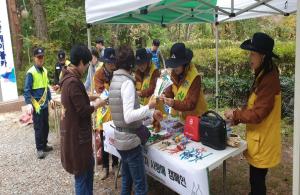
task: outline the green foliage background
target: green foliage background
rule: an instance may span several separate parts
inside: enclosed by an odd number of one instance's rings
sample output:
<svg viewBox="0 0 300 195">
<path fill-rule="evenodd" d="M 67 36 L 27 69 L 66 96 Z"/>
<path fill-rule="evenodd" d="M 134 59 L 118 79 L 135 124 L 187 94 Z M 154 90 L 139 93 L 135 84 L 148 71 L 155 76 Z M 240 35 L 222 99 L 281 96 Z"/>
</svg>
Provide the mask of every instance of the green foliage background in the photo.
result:
<svg viewBox="0 0 300 195">
<path fill-rule="evenodd" d="M 295 25 L 296 17 L 293 15 L 288 17 L 277 16 L 223 23 L 219 25 L 219 35 L 220 39 L 219 50 L 220 100 L 222 106 L 239 106 L 245 103 L 248 93 L 248 89 L 252 82 L 252 74 L 248 67 L 248 53 L 238 48 L 241 42 L 251 37 L 254 32 L 265 32 L 272 36 L 275 40 L 275 52 L 280 56 L 280 60 L 276 61 L 281 71 L 281 78 L 283 98 L 284 99 L 283 112 L 284 116 L 292 117 L 293 99 L 293 93 L 295 58 Z M 169 26 L 165 28 L 158 25 L 114 25 L 101 24 L 92 27 L 91 32 L 93 42 L 98 36 L 102 36 L 106 42 L 106 46 L 117 46 L 121 44 L 130 44 L 135 48 L 138 44 L 144 46 L 150 46 L 152 39 L 157 38 L 161 40 L 161 49 L 165 57 L 168 57 L 171 45 L 175 42 L 185 42 L 187 46 L 193 50 L 194 54 L 193 62 L 197 65 L 198 70 L 202 73 L 203 79 L 203 86 L 211 107 L 214 108 L 215 76 L 215 50 L 214 29 L 211 24 L 194 24 L 190 26 L 186 24 L 178 24 Z M 46 13 L 47 23 L 49 31 L 49 37 L 48 41 L 40 41 L 34 35 L 34 30 L 31 9 L 28 2 L 27 8 L 29 12 L 29 17 L 21 20 L 24 45 L 23 51 L 24 53 L 23 65 L 21 69 L 17 70 L 18 88 L 20 94 L 22 94 L 26 70 L 32 65 L 31 53 L 33 47 L 37 45 L 43 46 L 46 50 L 46 60 L 45 65 L 49 72 L 49 76 L 51 81 L 53 80 L 54 68 L 56 61 L 56 54 L 59 49 L 64 49 L 68 53 L 73 44 L 78 43 L 87 43 L 86 28 L 84 6 L 84 1 L 78 0 L 54 0 L 48 1 L 44 0 L 43 3 Z M 23 0 L 18 0 L 18 5 L 23 5 Z"/>
</svg>

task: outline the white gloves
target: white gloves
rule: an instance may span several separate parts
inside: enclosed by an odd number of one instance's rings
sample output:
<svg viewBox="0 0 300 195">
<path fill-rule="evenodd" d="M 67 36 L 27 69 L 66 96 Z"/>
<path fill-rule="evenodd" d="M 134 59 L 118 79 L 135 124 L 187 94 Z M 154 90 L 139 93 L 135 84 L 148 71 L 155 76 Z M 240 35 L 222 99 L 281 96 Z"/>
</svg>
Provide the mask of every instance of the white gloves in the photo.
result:
<svg viewBox="0 0 300 195">
<path fill-rule="evenodd" d="M 28 104 L 26 105 L 26 109 L 25 109 L 27 114 L 30 115 L 33 113 L 33 108 L 32 104 Z"/>
</svg>

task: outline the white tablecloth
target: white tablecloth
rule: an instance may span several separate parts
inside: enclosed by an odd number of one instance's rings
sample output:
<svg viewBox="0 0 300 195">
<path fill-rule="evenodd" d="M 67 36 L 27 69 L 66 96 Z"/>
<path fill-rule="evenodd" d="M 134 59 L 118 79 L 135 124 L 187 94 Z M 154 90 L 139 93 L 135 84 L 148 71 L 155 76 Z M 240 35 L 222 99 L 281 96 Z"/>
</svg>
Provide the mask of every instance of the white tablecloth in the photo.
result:
<svg viewBox="0 0 300 195">
<path fill-rule="evenodd" d="M 186 159 L 181 159 L 183 151 L 175 154 L 170 154 L 168 150 L 160 150 L 161 143 L 157 143 L 152 145 L 147 145 L 144 149 L 145 165 L 148 176 L 149 175 L 163 184 L 180 194 L 199 194 L 204 195 L 209 194 L 208 171 L 210 171 L 222 164 L 227 159 L 243 152 L 247 147 L 246 141 L 242 141 L 238 148 L 227 147 L 225 150 L 219 151 L 213 149 L 203 145 L 199 142 L 192 142 L 187 145 L 187 150 L 198 149 L 204 150 L 203 155 L 205 158 L 190 162 L 194 158 Z M 104 123 L 104 137 L 105 135 L 104 148 L 105 151 L 114 155 L 120 157 L 119 153 L 111 143 L 114 138 L 114 126 L 112 121 Z M 175 147 L 173 144 L 166 149 L 171 149 Z"/>
</svg>

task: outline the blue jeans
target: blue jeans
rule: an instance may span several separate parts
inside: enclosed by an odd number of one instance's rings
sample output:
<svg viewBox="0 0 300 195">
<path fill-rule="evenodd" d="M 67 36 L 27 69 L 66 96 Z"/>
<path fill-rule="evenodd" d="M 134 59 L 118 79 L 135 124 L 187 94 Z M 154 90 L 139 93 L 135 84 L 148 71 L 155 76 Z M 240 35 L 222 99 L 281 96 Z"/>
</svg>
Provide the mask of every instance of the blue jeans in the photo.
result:
<svg viewBox="0 0 300 195">
<path fill-rule="evenodd" d="M 93 161 L 93 165 L 90 169 L 83 173 L 79 175 L 75 175 L 75 191 L 76 195 L 93 195 L 93 186 L 94 168 L 94 159 Z"/>
<path fill-rule="evenodd" d="M 121 195 L 130 195 L 131 193 L 132 184 L 134 183 L 135 191 L 135 195 L 146 195 L 147 193 L 147 185 L 145 171 L 144 163 L 144 159 L 141 146 L 139 146 L 131 150 L 125 151 L 119 151 L 122 161 L 122 184 Z"/>
</svg>

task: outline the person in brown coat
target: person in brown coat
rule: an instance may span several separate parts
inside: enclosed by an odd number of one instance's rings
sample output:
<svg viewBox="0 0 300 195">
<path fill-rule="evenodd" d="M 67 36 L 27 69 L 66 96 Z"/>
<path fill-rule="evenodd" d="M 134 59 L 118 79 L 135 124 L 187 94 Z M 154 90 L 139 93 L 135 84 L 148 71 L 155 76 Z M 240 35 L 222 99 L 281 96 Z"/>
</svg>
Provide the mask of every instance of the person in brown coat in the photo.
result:
<svg viewBox="0 0 300 195">
<path fill-rule="evenodd" d="M 198 72 L 195 66 L 190 63 L 193 57 L 193 53 L 190 49 L 186 49 L 184 43 L 175 43 L 171 49 L 170 58 L 166 62 L 167 67 L 172 69 L 171 78 L 173 83 L 165 92 L 161 98 L 167 106 L 171 107 L 172 115 L 176 117 L 180 117 L 181 120 L 184 121 L 186 116 L 191 115 L 199 116 L 204 113 L 207 109 L 207 104 L 205 100 L 203 92 L 201 88 L 201 77 Z"/>
<path fill-rule="evenodd" d="M 110 83 L 113 75 L 113 71 L 116 69 L 115 60 L 116 62 L 115 51 L 113 48 L 105 48 L 103 57 L 100 60 L 104 62 L 104 65 L 95 72 L 94 78 L 95 90 L 97 94 L 101 94 L 105 90 L 109 91 L 109 89 Z M 110 109 L 108 106 L 100 108 L 97 112 L 97 118 L 96 122 L 97 126 L 97 132 L 95 133 L 100 133 L 101 143 L 102 147 L 101 148 L 102 158 L 103 172 L 100 177 L 102 181 L 109 177 L 109 153 L 105 152 L 104 150 L 104 146 L 103 123 L 107 122 L 112 120 L 111 116 Z M 118 162 L 118 157 L 112 155 L 112 168 L 114 173 L 117 172 Z M 99 151 L 99 147 L 98 146 L 97 151 Z"/>
<path fill-rule="evenodd" d="M 83 45 L 74 45 L 71 50 L 71 65 L 65 69 L 63 69 L 63 76 L 61 80 L 61 101 L 62 105 L 61 122 L 60 134 L 61 136 L 61 159 L 62 165 L 67 172 L 75 175 L 75 189 L 76 195 L 89 195 L 93 194 L 93 170 L 94 164 L 92 144 L 92 133 L 91 114 L 98 108 L 106 104 L 105 101 L 98 99 L 91 103 L 81 80 L 84 73 L 88 67 L 91 59 L 91 54 L 87 47 Z"/>
<path fill-rule="evenodd" d="M 151 61 L 151 54 L 147 52 L 145 48 L 141 48 L 136 51 L 135 62 L 136 66 L 137 64 L 137 69 L 135 73 L 136 85 L 136 87 L 137 93 L 140 98 L 140 103 L 143 105 L 147 105 L 151 96 L 153 95 L 156 86 L 156 82 L 160 75 L 159 71 Z"/>
<path fill-rule="evenodd" d="M 246 124 L 246 133 L 247 149 L 244 154 L 249 164 L 249 167 L 251 191 L 248 195 L 263 195 L 267 194 L 266 179 L 268 169 L 274 167 L 280 163 L 281 159 L 281 94 L 279 74 L 278 68 L 273 61 L 273 58 L 278 58 L 278 56 L 273 53 L 274 41 L 270 36 L 264 33 L 258 32 L 253 35 L 252 39 L 249 39 L 243 42 L 240 47 L 245 50 L 249 51 L 250 65 L 251 68 L 254 72 L 254 79 L 252 87 L 251 86 L 247 105 L 241 108 L 226 110 L 224 114 L 232 125 L 236 125 L 240 123 Z"/>
</svg>

